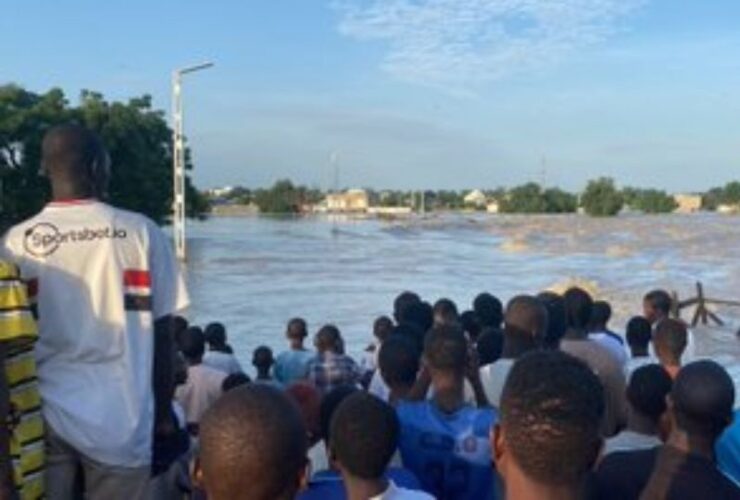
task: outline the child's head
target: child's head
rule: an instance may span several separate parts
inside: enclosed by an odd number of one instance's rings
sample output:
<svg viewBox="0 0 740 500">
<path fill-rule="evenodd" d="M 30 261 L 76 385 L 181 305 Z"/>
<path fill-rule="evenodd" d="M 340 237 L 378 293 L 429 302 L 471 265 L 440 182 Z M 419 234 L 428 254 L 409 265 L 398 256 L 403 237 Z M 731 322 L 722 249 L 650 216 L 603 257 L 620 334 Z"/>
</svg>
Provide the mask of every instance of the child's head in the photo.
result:
<svg viewBox="0 0 740 500">
<path fill-rule="evenodd" d="M 307 325 L 305 320 L 301 318 L 292 318 L 288 323 L 286 329 L 286 336 L 291 342 L 298 343 L 302 344 L 304 340 L 308 335 L 307 330 Z"/>
<path fill-rule="evenodd" d="M 265 346 L 260 346 L 253 352 L 253 365 L 261 375 L 262 374 L 268 373 L 274 363 L 274 360 L 272 351 L 269 347 Z"/>
<path fill-rule="evenodd" d="M 236 500 L 249 499 L 260 500 L 293 499 L 305 480 L 307 465 L 307 445 L 306 432 L 299 412 L 295 404 L 281 391 L 270 386 L 257 384 L 233 389 L 219 398 L 203 417 L 200 428 L 200 455 L 196 465 L 195 477 L 211 500 Z"/>
<path fill-rule="evenodd" d="M 681 366 L 681 358 L 686 348 L 688 339 L 688 332 L 684 323 L 675 319 L 664 318 L 658 325 L 655 330 L 654 339 L 655 352 L 662 365 L 676 367 Z"/>
<path fill-rule="evenodd" d="M 382 478 L 396 450 L 400 429 L 398 418 L 394 409 L 378 398 L 363 392 L 356 392 L 345 399 L 336 410 L 331 420 L 330 443 L 330 452 L 332 463 L 339 469 L 346 481 L 355 479 L 366 480 L 376 480 Z"/>
<path fill-rule="evenodd" d="M 648 320 L 641 316 L 634 317 L 628 322 L 626 330 L 626 339 L 631 351 L 633 357 L 638 356 L 647 356 L 648 352 L 649 344 L 652 338 L 652 326 Z"/>
</svg>

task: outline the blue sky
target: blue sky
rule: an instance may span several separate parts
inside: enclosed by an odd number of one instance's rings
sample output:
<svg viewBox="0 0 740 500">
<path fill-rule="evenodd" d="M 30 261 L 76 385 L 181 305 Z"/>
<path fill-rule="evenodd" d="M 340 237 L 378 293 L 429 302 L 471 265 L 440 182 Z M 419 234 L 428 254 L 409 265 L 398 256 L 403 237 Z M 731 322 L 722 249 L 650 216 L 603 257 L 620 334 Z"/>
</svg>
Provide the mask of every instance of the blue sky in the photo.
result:
<svg viewBox="0 0 740 500">
<path fill-rule="evenodd" d="M 0 82 L 16 82 L 39 92 L 60 85 L 74 101 L 83 87 L 119 99 L 147 93 L 154 96 L 156 106 L 169 111 L 170 71 L 176 67 L 209 59 L 217 66 L 186 80 L 186 127 L 196 162 L 195 180 L 202 188 L 224 184 L 265 185 L 285 176 L 320 187 L 330 187 L 334 174 L 328 158 L 337 150 L 341 185 L 404 188 L 445 188 L 492 187 L 540 179 L 544 157 L 547 183 L 577 190 L 590 178 L 608 174 L 623 184 L 661 187 L 676 191 L 708 188 L 740 176 L 740 2 L 733 0 L 340 0 L 164 1 L 5 0 L 0 18 Z"/>
</svg>

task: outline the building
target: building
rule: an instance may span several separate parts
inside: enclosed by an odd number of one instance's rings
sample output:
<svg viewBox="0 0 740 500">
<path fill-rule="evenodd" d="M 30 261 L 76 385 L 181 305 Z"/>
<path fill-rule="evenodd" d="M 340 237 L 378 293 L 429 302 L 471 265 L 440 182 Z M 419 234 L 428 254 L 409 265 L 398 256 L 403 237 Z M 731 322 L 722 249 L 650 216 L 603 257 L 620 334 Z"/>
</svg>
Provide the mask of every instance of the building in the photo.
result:
<svg viewBox="0 0 740 500">
<path fill-rule="evenodd" d="M 694 213 L 700 211 L 702 207 L 702 196 L 693 194 L 675 194 L 673 197 L 677 207 L 675 210 L 676 213 Z"/>
<path fill-rule="evenodd" d="M 487 199 L 485 194 L 480 190 L 476 189 L 476 190 L 471 191 L 464 197 L 463 201 L 466 206 L 472 206 L 478 208 L 485 208 L 487 205 Z"/>
<path fill-rule="evenodd" d="M 220 198 L 228 196 L 234 192 L 235 187 L 231 186 L 225 186 L 223 187 L 213 188 L 206 191 L 206 194 L 212 197 L 216 198 Z"/>
<path fill-rule="evenodd" d="M 369 205 L 369 197 L 367 191 L 360 189 L 351 189 L 344 192 L 327 194 L 325 202 L 327 212 L 367 212 Z"/>
<path fill-rule="evenodd" d="M 497 214 L 500 212 L 500 206 L 498 201 L 493 200 L 486 205 L 486 210 L 488 213 Z"/>
</svg>

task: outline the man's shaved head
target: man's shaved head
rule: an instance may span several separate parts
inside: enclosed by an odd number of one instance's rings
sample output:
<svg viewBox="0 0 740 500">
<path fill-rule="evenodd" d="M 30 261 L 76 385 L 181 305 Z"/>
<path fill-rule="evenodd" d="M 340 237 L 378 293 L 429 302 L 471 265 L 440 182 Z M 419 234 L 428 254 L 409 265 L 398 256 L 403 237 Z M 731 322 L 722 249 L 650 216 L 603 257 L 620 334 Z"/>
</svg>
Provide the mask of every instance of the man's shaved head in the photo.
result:
<svg viewBox="0 0 740 500">
<path fill-rule="evenodd" d="M 300 480 L 306 465 L 307 436 L 299 410 L 293 402 L 279 390 L 270 386 L 257 384 L 234 389 L 223 395 L 203 417 L 200 427 L 200 463 L 203 485 L 210 500 L 260 500 L 293 499 L 300 486 Z"/>
<path fill-rule="evenodd" d="M 44 137 L 42 145 L 42 164 L 43 170 L 49 177 L 53 185 L 57 183 L 63 183 L 72 184 L 77 191 L 89 191 L 88 195 L 100 195 L 104 190 L 110 173 L 109 159 L 101 140 L 94 132 L 80 125 L 74 124 L 66 124 L 54 127 L 48 131 Z"/>
<path fill-rule="evenodd" d="M 511 299 L 506 308 L 504 330 L 504 352 L 507 357 L 517 357 L 525 352 L 541 346 L 548 328 L 548 313 L 541 301 L 534 297 L 526 295 L 521 295 Z"/>
<path fill-rule="evenodd" d="M 712 439 L 716 439 L 731 421 L 735 397 L 735 391 L 733 382 L 726 370 L 714 361 L 704 360 L 688 364 L 681 369 L 673 385 L 671 396 L 674 413 L 678 427 L 690 435 L 696 435 Z"/>
</svg>

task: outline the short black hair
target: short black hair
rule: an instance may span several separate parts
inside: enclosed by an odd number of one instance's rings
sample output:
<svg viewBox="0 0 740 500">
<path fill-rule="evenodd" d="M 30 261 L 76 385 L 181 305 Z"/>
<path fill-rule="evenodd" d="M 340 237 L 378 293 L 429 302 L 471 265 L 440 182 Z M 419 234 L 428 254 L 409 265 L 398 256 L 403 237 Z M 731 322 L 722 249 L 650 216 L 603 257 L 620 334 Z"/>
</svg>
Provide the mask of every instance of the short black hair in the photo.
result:
<svg viewBox="0 0 740 500">
<path fill-rule="evenodd" d="M 419 295 L 410 291 L 404 291 L 398 295 L 394 301 L 393 308 L 393 314 L 397 323 L 400 323 L 404 321 L 404 312 L 409 305 L 416 303 L 421 302 Z"/>
<path fill-rule="evenodd" d="M 652 326 L 648 320 L 641 316 L 636 316 L 631 318 L 627 324 L 626 331 L 626 339 L 629 346 L 642 349 L 647 349 L 652 338 Z"/>
<path fill-rule="evenodd" d="M 405 339 L 415 347 L 420 357 L 421 353 L 422 354 L 424 346 L 425 332 L 423 331 L 414 324 L 410 323 L 402 323 L 393 329 L 389 338 L 401 338 Z"/>
<path fill-rule="evenodd" d="M 446 324 L 457 323 L 459 320 L 459 315 L 457 306 L 451 299 L 445 298 L 441 298 L 433 305 L 433 311 L 435 319 L 438 316 L 442 318 Z"/>
<path fill-rule="evenodd" d="M 674 382 L 671 395 L 677 426 L 690 435 L 696 435 L 716 439 L 731 422 L 735 398 L 735 389 L 732 380 L 724 368 L 714 361 L 708 360 L 703 360 L 688 364 L 680 370 Z"/>
<path fill-rule="evenodd" d="M 589 326 L 592 328 L 600 328 L 607 325 L 611 318 L 612 314 L 612 309 L 610 304 L 605 301 L 595 301 L 593 303 Z"/>
<path fill-rule="evenodd" d="M 478 321 L 477 317 L 474 311 L 470 310 L 465 310 L 460 316 L 460 324 L 463 329 L 468 335 L 471 340 L 475 341 L 480 334 L 482 328 Z"/>
<path fill-rule="evenodd" d="M 501 427 L 508 449 L 524 474 L 539 484 L 572 485 L 584 480 L 597 458 L 601 447 L 600 424 L 605 410 L 603 388 L 598 378 L 585 363 L 560 351 L 549 350 L 531 352 L 521 357 L 514 365 L 504 385 L 501 402 Z"/>
<path fill-rule="evenodd" d="M 384 382 L 391 388 L 398 386 L 412 386 L 416 380 L 420 364 L 420 354 L 417 346 L 413 344 L 410 340 L 400 336 L 392 336 L 381 345 L 378 355 L 378 368 L 382 377 Z"/>
<path fill-rule="evenodd" d="M 424 354 L 425 360 L 430 368 L 447 372 L 463 373 L 466 367 L 468 360 L 468 343 L 460 327 L 455 325 L 441 325 L 433 328 L 426 336 L 424 347 Z"/>
<path fill-rule="evenodd" d="M 204 332 L 205 338 L 209 346 L 214 347 L 222 347 L 226 345 L 227 339 L 226 328 L 222 323 L 214 322 L 207 325 Z"/>
<path fill-rule="evenodd" d="M 335 350 L 341 350 L 343 346 L 343 341 L 340 330 L 334 324 L 329 324 L 322 326 L 316 334 L 316 345 L 325 348 L 329 347 Z"/>
<path fill-rule="evenodd" d="M 373 326 L 373 334 L 380 342 L 384 342 L 388 338 L 392 331 L 394 326 L 392 321 L 389 317 L 385 316 L 380 316 L 374 321 Z"/>
<path fill-rule="evenodd" d="M 180 350 L 186 359 L 191 362 L 201 360 L 205 351 L 205 336 L 201 328 L 196 326 L 190 326 L 180 337 Z"/>
<path fill-rule="evenodd" d="M 511 299 L 507 305 L 504 330 L 504 342 L 508 355 L 519 355 L 527 351 L 541 346 L 548 324 L 548 314 L 546 308 L 537 298 L 527 295 L 520 295 Z"/>
<path fill-rule="evenodd" d="M 661 289 L 657 289 L 651 291 L 644 296 L 644 301 L 649 303 L 653 308 L 661 312 L 665 315 L 668 316 L 670 312 L 672 304 L 672 299 L 670 295 L 667 291 Z"/>
<path fill-rule="evenodd" d="M 479 364 L 482 366 L 493 363 L 501 357 L 503 348 L 503 334 L 500 330 L 493 328 L 485 328 L 479 336 L 476 343 L 476 348 L 479 360 Z"/>
<path fill-rule="evenodd" d="M 504 317 L 503 304 L 498 298 L 489 293 L 485 292 L 475 297 L 473 304 L 473 309 L 478 319 L 479 324 L 483 327 L 501 328 Z"/>
<path fill-rule="evenodd" d="M 257 500 L 269 500 L 281 498 L 292 498 L 299 489 L 301 472 L 306 467 L 307 435 L 298 407 L 278 389 L 265 385 L 255 384 L 236 388 L 222 395 L 205 414 L 200 424 L 200 461 L 208 496 L 217 500 L 235 498 L 240 498 L 244 491 L 250 491 L 250 498 Z"/>
<path fill-rule="evenodd" d="M 548 320 L 548 324 L 543 341 L 543 347 L 547 349 L 558 349 L 561 340 L 565 334 L 567 329 L 566 323 L 565 302 L 562 296 L 554 292 L 548 291 L 539 293 L 537 297 L 543 305 L 547 311 Z"/>
<path fill-rule="evenodd" d="M 319 412 L 319 422 L 321 434 L 321 438 L 328 444 L 330 441 L 330 427 L 332 418 L 339 405 L 349 396 L 360 390 L 357 387 L 349 385 L 342 385 L 333 389 L 322 397 Z"/>
<path fill-rule="evenodd" d="M 688 341 L 688 331 L 686 325 L 681 321 L 668 318 L 665 318 L 656 326 L 653 339 L 656 355 L 663 361 L 676 365 L 680 365 L 682 356 L 686 348 Z"/>
<path fill-rule="evenodd" d="M 434 320 L 434 315 L 432 306 L 427 302 L 420 301 L 408 305 L 404 310 L 400 324 L 413 324 L 424 334 L 433 326 Z"/>
<path fill-rule="evenodd" d="M 272 350 L 268 347 L 263 345 L 256 348 L 253 353 L 253 365 L 258 368 L 269 369 L 274 363 L 274 359 Z"/>
<path fill-rule="evenodd" d="M 242 372 L 238 372 L 229 374 L 225 377 L 222 383 L 222 391 L 226 392 L 237 387 L 251 383 L 251 380 L 249 376 Z"/>
<path fill-rule="evenodd" d="M 50 174 L 59 175 L 67 179 L 87 177 L 89 181 L 94 181 L 93 165 L 97 162 L 102 162 L 107 155 L 101 139 L 95 132 L 85 126 L 74 123 L 53 126 L 44 136 L 42 144 L 42 160 L 44 169 Z"/>
<path fill-rule="evenodd" d="M 307 329 L 307 325 L 306 321 L 302 318 L 293 318 L 289 320 L 286 329 L 286 333 L 288 337 L 305 338 L 308 334 Z"/>
<path fill-rule="evenodd" d="M 394 409 L 389 405 L 375 396 L 362 392 L 357 392 L 347 397 L 339 406 L 332 417 L 330 435 L 330 448 L 336 461 L 352 476 L 367 480 L 377 479 L 383 476 L 397 448 L 400 431 L 399 419 Z"/>
<path fill-rule="evenodd" d="M 672 379 L 664 369 L 659 364 L 650 364 L 639 368 L 632 373 L 626 392 L 627 400 L 634 411 L 646 417 L 650 418 L 653 422 L 657 423 L 660 418 L 666 411 L 666 396 L 671 392 L 672 384 Z"/>
<path fill-rule="evenodd" d="M 591 318 L 593 306 L 593 300 L 589 293 L 578 287 L 572 287 L 566 291 L 564 295 L 566 315 L 566 323 L 567 327 L 577 329 L 586 329 Z"/>
</svg>

